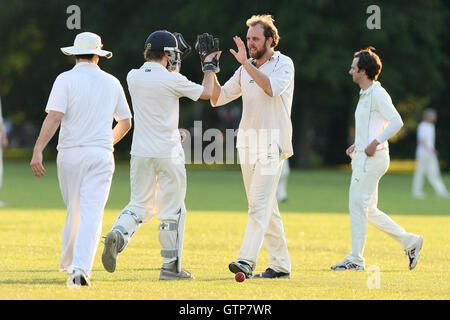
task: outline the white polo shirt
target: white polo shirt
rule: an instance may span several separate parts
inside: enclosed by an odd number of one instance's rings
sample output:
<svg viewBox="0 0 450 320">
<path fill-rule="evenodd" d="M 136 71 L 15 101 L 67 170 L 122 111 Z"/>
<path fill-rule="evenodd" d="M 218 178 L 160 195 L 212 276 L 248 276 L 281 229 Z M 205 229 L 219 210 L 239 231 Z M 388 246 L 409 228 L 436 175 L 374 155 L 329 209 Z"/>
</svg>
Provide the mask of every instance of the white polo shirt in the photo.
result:
<svg viewBox="0 0 450 320">
<path fill-rule="evenodd" d="M 422 121 L 418 126 L 417 131 L 417 142 L 416 155 L 419 157 L 425 154 L 429 154 L 431 152 L 419 141 L 421 141 L 426 144 L 427 147 L 431 149 L 435 149 L 435 128 L 434 124 L 426 121 Z"/>
<path fill-rule="evenodd" d="M 118 79 L 100 69 L 96 64 L 85 62 L 79 62 L 72 69 L 59 75 L 54 82 L 46 108 L 46 112 L 55 111 L 64 113 L 61 125 L 57 150 L 75 147 L 94 146 L 103 147 L 113 151 L 113 136 L 112 131 L 113 119 L 120 120 L 127 119 L 132 117 L 123 89 Z"/>
<path fill-rule="evenodd" d="M 370 87 L 365 90 L 360 90 L 360 98 L 356 109 L 355 116 L 356 120 L 355 125 L 355 146 L 358 151 L 362 151 L 375 139 L 381 143 L 377 146 L 377 150 L 388 148 L 388 139 L 395 135 L 403 125 L 401 117 L 393 104 L 389 95 L 379 82 L 375 81 Z"/>
<path fill-rule="evenodd" d="M 129 72 L 127 77 L 128 87 L 131 96 L 134 115 L 134 128 L 131 154 L 136 156 L 158 158 L 172 158 L 177 157 L 183 152 L 180 135 L 178 130 L 179 120 L 179 99 L 182 97 L 187 97 L 194 101 L 199 99 L 204 89 L 203 86 L 190 81 L 184 76 L 176 72 L 169 72 L 162 64 L 155 62 L 145 62 L 140 69 L 134 69 Z"/>
<path fill-rule="evenodd" d="M 243 148 L 248 147 L 251 151 L 259 153 L 266 152 L 269 145 L 273 144 L 277 144 L 286 159 L 293 155 L 291 114 L 294 86 L 294 79 L 295 71 L 293 62 L 290 58 L 276 51 L 269 60 L 259 67 L 259 70 L 269 77 L 273 95 L 272 97 L 265 93 L 261 87 L 253 80 L 243 66 L 239 67 L 232 77 L 222 86 L 219 98 L 215 106 L 221 106 L 242 96 L 243 106 L 243 110 L 237 138 L 237 148 Z"/>
</svg>

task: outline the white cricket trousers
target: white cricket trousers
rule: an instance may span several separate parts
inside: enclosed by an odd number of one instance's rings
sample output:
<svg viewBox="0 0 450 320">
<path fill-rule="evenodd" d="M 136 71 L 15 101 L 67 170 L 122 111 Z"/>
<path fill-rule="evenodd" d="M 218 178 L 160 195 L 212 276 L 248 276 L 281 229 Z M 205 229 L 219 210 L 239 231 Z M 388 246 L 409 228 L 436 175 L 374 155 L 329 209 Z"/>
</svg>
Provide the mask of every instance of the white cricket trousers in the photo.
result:
<svg viewBox="0 0 450 320">
<path fill-rule="evenodd" d="M 142 222 L 148 222 L 155 214 L 160 221 L 178 221 L 180 209 L 186 211 L 184 202 L 186 193 L 186 186 L 187 184 L 184 154 L 174 158 L 153 158 L 136 156 L 132 155 L 130 162 L 130 176 L 131 192 L 130 201 L 124 210 L 129 210 L 135 213 L 141 218 Z"/>
<path fill-rule="evenodd" d="M 366 238 L 367 228 L 368 222 L 386 233 L 394 239 L 399 242 L 404 250 L 411 248 L 419 238 L 419 236 L 406 232 L 403 228 L 398 225 L 388 216 L 377 208 L 378 196 L 378 189 L 379 181 L 387 170 L 390 162 L 389 153 L 388 149 L 377 150 L 374 156 L 369 157 L 362 151 L 357 151 L 352 161 L 352 174 L 349 195 L 349 204 L 352 246 L 350 254 L 346 258 L 352 262 L 364 266 L 364 260 L 363 255 Z"/>
<path fill-rule="evenodd" d="M 57 158 L 58 177 L 62 196 L 67 208 L 67 214 L 65 226 L 62 235 L 62 252 L 60 266 L 60 271 L 65 271 L 70 274 L 74 268 L 80 269 L 90 276 L 101 232 L 104 208 L 109 195 L 113 174 L 115 167 L 113 154 L 110 150 L 100 147 L 79 147 L 59 150 Z"/>
<path fill-rule="evenodd" d="M 276 198 L 276 192 L 284 160 L 281 156 L 278 146 L 275 151 L 269 148 L 269 152 L 265 154 L 251 154 L 248 148 L 239 148 L 238 151 L 245 189 L 248 201 L 248 220 L 243 241 L 238 255 L 237 260 L 243 260 L 250 263 L 253 269 L 256 264 L 259 252 L 263 242 L 269 254 L 269 267 L 278 272 L 291 273 L 291 263 L 289 254 L 283 225 Z"/>
<path fill-rule="evenodd" d="M 441 177 L 438 160 L 436 155 L 431 153 L 424 153 L 418 156 L 416 160 L 416 167 L 413 180 L 413 196 L 423 197 L 423 193 L 424 177 L 426 176 L 438 196 L 444 197 L 448 197 L 448 192 L 443 181 Z"/>
</svg>

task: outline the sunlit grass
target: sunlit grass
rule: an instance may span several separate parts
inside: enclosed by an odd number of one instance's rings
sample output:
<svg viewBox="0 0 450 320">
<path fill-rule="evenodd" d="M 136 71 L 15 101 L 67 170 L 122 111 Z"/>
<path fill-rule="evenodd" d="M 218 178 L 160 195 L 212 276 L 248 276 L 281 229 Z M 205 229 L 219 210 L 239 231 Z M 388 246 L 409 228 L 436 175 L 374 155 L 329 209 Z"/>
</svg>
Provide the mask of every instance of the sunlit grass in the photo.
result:
<svg viewBox="0 0 450 320">
<path fill-rule="evenodd" d="M 293 171 L 289 181 L 289 201 L 280 205 L 292 262 L 292 279 L 266 280 L 249 279 L 238 284 L 226 266 L 235 259 L 241 243 L 247 219 L 245 196 L 239 171 L 227 170 L 189 170 L 187 204 L 188 210 L 183 263 L 185 268 L 193 273 L 196 279 L 188 282 L 162 282 L 158 280 L 161 263 L 160 248 L 157 238 L 158 220 L 154 219 L 141 227 L 126 250 L 120 254 L 116 273 L 110 274 L 103 269 L 100 259 L 103 245 L 99 244 L 92 275 L 92 287 L 70 290 L 65 284 L 68 275 L 58 272 L 61 244 L 60 240 L 65 218 L 65 211 L 59 192 L 54 164 L 47 164 L 48 174 L 43 180 L 35 179 L 25 163 L 7 163 L 5 167 L 5 183 L 0 196 L 8 205 L 0 210 L 0 238 L 0 299 L 236 299 L 240 300 L 273 299 L 450 299 L 450 200 L 436 199 L 427 188 L 430 197 L 420 202 L 409 197 L 411 176 L 390 174 L 383 178 L 380 190 L 380 207 L 408 231 L 424 236 L 424 246 L 420 262 L 414 271 L 408 271 L 408 261 L 399 244 L 383 233 L 369 226 L 365 251 L 366 267 L 375 266 L 380 270 L 380 289 L 369 289 L 367 284 L 372 272 L 333 272 L 328 267 L 344 258 L 350 248 L 349 216 L 346 212 L 349 173 L 338 171 Z M 103 235 L 108 232 L 129 196 L 128 167 L 118 166 L 104 218 Z M 255 272 L 265 271 L 268 261 L 267 252 L 263 247 Z"/>
</svg>

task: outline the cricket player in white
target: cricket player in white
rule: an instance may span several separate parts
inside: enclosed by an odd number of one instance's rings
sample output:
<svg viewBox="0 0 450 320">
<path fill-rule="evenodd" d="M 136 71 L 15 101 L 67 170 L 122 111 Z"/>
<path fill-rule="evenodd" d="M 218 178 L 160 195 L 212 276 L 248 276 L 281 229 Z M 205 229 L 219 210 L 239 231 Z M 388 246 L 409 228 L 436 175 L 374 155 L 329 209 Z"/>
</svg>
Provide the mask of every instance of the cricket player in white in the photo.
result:
<svg viewBox="0 0 450 320">
<path fill-rule="evenodd" d="M 294 85 L 294 64 L 290 58 L 274 50 L 278 43 L 279 36 L 271 15 L 258 15 L 248 19 L 247 45 L 251 59 L 248 59 L 244 42 L 238 37 L 233 37 L 239 51 L 229 50 L 241 65 L 230 79 L 221 87 L 216 78 L 211 105 L 221 106 L 242 96 L 243 106 L 242 118 L 238 129 L 237 146 L 248 203 L 248 221 L 242 245 L 236 260 L 228 265 L 232 273 L 242 272 L 250 278 L 257 262 L 257 258 L 263 242 L 269 253 L 269 266 L 264 273 L 255 274 L 253 278 L 290 278 L 291 264 L 283 225 L 276 198 L 276 192 L 283 164 L 286 159 L 293 155 L 291 113 Z"/>
<path fill-rule="evenodd" d="M 413 196 L 422 199 L 426 197 L 423 191 L 424 177 L 426 176 L 434 189 L 438 197 L 448 198 L 449 194 L 442 179 L 439 167 L 438 158 L 438 153 L 435 147 L 435 123 L 437 119 L 437 112 L 433 109 L 426 109 L 424 112 L 423 120 L 419 125 L 417 129 L 416 167 L 413 180 Z"/>
<path fill-rule="evenodd" d="M 417 265 L 423 240 L 421 236 L 406 232 L 389 217 L 377 208 L 378 196 L 378 182 L 388 169 L 390 158 L 389 159 L 388 139 L 395 135 L 403 125 L 402 119 L 392 103 L 390 96 L 377 80 L 382 68 L 381 60 L 373 51 L 373 46 L 355 53 L 349 73 L 352 77 L 354 82 L 360 86 L 360 98 L 355 113 L 355 142 L 345 151 L 352 159 L 352 174 L 349 192 L 349 204 L 352 247 L 348 256 L 341 262 L 331 267 L 332 270 L 365 270 L 365 262 L 363 255 L 366 238 L 367 224 L 369 222 L 399 242 L 409 259 L 409 269 L 411 270 Z"/>
<path fill-rule="evenodd" d="M 8 140 L 6 131 L 4 127 L 3 121 L 2 110 L 2 103 L 0 98 L 0 188 L 2 188 L 3 182 L 3 149 L 6 149 L 8 145 Z M 4 207 L 4 203 L 0 200 L 0 207 Z"/>
<path fill-rule="evenodd" d="M 186 210 L 184 202 L 186 191 L 186 175 L 184 154 L 178 129 L 179 119 L 179 98 L 187 97 L 194 101 L 201 99 L 210 100 L 213 83 L 213 71 L 204 72 L 203 86 L 192 82 L 178 72 L 181 62 L 181 56 L 185 56 L 191 50 L 180 34 L 163 30 L 153 32 L 146 41 L 144 56 L 147 61 L 138 69 L 134 69 L 129 72 L 127 79 L 134 112 L 135 126 L 131 151 L 130 171 L 131 189 L 130 201 L 120 214 L 112 228 L 105 238 L 105 245 L 102 257 L 102 264 L 108 272 L 115 272 L 118 253 L 124 250 L 142 223 L 147 222 L 155 215 L 161 222 L 159 226 L 159 240 L 162 250 L 163 263 L 160 274 L 160 280 L 178 280 L 193 279 L 192 275 L 181 267 Z"/>
<path fill-rule="evenodd" d="M 62 251 L 60 271 L 65 271 L 70 275 L 67 285 L 89 286 L 92 267 L 101 232 L 103 212 L 108 197 L 115 165 L 113 155 L 113 146 L 131 129 L 131 113 L 122 86 L 116 78 L 100 69 L 98 65 L 99 56 L 110 58 L 112 53 L 102 49 L 101 37 L 92 33 L 84 32 L 77 35 L 72 47 L 60 48 L 65 55 L 75 55 L 76 65 L 70 70 L 59 75 L 55 81 L 46 108 L 47 114 L 35 145 L 30 165 L 35 176 L 41 179 L 45 174 L 42 152 L 61 124 L 57 149 L 58 151 L 57 162 L 58 178 L 63 199 L 67 207 L 67 217 L 62 236 Z M 113 119 L 118 122 L 112 130 Z"/>
</svg>

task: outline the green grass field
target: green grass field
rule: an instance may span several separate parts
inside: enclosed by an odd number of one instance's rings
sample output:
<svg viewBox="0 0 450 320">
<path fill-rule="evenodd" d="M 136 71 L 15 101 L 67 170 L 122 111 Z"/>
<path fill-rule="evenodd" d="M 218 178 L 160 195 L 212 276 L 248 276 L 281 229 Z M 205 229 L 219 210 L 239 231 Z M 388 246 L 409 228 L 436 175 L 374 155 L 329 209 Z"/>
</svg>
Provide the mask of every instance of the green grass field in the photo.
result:
<svg viewBox="0 0 450 320">
<path fill-rule="evenodd" d="M 411 175 L 388 173 L 380 182 L 379 207 L 407 230 L 424 236 L 424 246 L 419 264 L 414 271 L 407 270 L 408 261 L 398 243 L 369 225 L 365 254 L 367 267 L 374 266 L 379 270 L 380 288 L 369 289 L 368 284 L 375 274 L 368 272 L 332 272 L 328 267 L 344 258 L 350 248 L 350 232 L 347 202 L 350 172 L 334 170 L 306 171 L 292 170 L 289 181 L 289 201 L 280 205 L 292 262 L 292 279 L 266 280 L 249 279 L 242 283 L 234 282 L 234 276 L 228 270 L 228 263 L 235 259 L 241 243 L 247 219 L 246 199 L 239 170 L 188 168 L 188 189 L 186 203 L 188 211 L 184 249 L 184 267 L 195 275 L 196 280 L 185 282 L 162 282 L 158 280 L 161 261 L 157 232 L 158 222 L 155 218 L 142 226 L 125 251 L 120 254 L 117 271 L 112 274 L 106 272 L 101 265 L 102 244 L 99 245 L 93 269 L 92 287 L 72 291 L 65 286 L 67 274 L 58 272 L 60 252 L 60 238 L 65 219 L 65 208 L 60 195 L 54 163 L 45 163 L 48 175 L 42 180 L 35 179 L 26 162 L 9 162 L 4 163 L 4 185 L 0 192 L 0 199 L 7 204 L 0 211 L 0 299 L 184 299 L 245 300 L 268 299 L 450 299 L 450 199 L 437 199 L 427 185 L 427 200 L 417 200 L 410 197 Z M 108 232 L 120 211 L 129 199 L 129 168 L 125 165 L 118 165 L 104 216 L 103 235 Z M 256 270 L 263 271 L 267 266 L 267 252 L 262 248 Z M 450 175 L 445 175 L 446 184 L 450 187 Z"/>
</svg>

